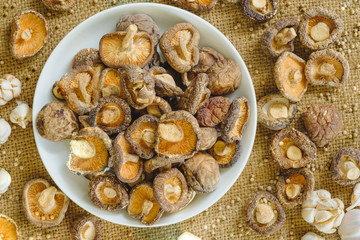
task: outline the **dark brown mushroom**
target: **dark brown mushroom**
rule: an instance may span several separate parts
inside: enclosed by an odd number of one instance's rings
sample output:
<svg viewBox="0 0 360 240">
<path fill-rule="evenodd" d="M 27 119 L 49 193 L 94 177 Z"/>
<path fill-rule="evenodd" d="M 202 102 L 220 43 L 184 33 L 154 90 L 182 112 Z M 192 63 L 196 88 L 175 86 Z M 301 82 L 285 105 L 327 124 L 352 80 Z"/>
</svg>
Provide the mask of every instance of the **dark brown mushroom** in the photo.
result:
<svg viewBox="0 0 360 240">
<path fill-rule="evenodd" d="M 101 73 L 100 79 L 103 84 L 103 86 L 101 90 L 101 93 L 103 97 L 110 96 L 114 96 L 119 97 L 122 99 L 126 100 L 126 97 L 120 83 L 120 75 L 118 71 L 118 70 L 110 68 L 105 68 Z"/>
<path fill-rule="evenodd" d="M 70 230 L 71 234 L 71 239 L 74 240 L 101 240 L 102 230 L 101 231 L 100 221 L 95 217 L 90 215 L 86 215 L 78 218 L 72 223 L 72 226 Z"/>
<path fill-rule="evenodd" d="M 199 151 L 204 151 L 210 149 L 216 142 L 218 137 L 218 133 L 217 129 L 209 127 L 201 127 L 199 133 Z"/>
<path fill-rule="evenodd" d="M 278 0 L 244 0 L 242 5 L 245 16 L 246 16 L 251 19 L 258 22 L 265 22 L 269 20 L 274 17 L 277 12 L 278 12 L 279 4 Z"/>
<path fill-rule="evenodd" d="M 230 143 L 225 142 L 220 139 L 218 139 L 214 145 L 210 148 L 209 152 L 215 159 L 218 163 L 220 168 L 226 168 L 230 167 L 236 163 L 240 156 L 240 141 L 234 141 Z"/>
<path fill-rule="evenodd" d="M 360 182 L 360 150 L 350 147 L 346 147 L 339 150 L 334 156 L 332 160 L 331 170 L 332 174 L 332 179 L 336 182 L 341 185 L 353 185 Z"/>
<path fill-rule="evenodd" d="M 174 79 L 170 73 L 165 69 L 159 66 L 155 66 L 149 69 L 149 71 L 150 75 L 154 78 L 155 82 L 155 91 L 157 96 L 164 97 L 172 97 L 179 96 L 183 95 L 183 92 L 181 88 L 177 86 Z"/>
<path fill-rule="evenodd" d="M 200 126 L 205 127 L 214 127 L 223 121 L 230 107 L 231 102 L 229 98 L 224 97 L 220 96 L 215 97 L 209 98 L 205 105 L 197 111 L 196 117 L 198 121 Z"/>
<path fill-rule="evenodd" d="M 80 50 L 74 57 L 72 61 L 72 68 L 75 69 L 80 67 L 85 66 L 93 67 L 100 64 L 102 65 L 102 64 L 98 50 L 93 48 L 87 48 Z"/>
<path fill-rule="evenodd" d="M 57 98 L 59 100 L 64 100 L 64 97 L 60 90 L 58 85 L 58 81 L 56 81 L 53 86 L 52 91 L 53 94 L 55 98 Z"/>
<path fill-rule="evenodd" d="M 172 111 L 172 109 L 169 103 L 165 100 L 164 99 L 157 96 L 156 96 L 151 104 L 146 107 L 146 109 L 147 113 L 156 117 L 158 117 L 160 118 L 163 114 L 168 113 Z"/>
</svg>

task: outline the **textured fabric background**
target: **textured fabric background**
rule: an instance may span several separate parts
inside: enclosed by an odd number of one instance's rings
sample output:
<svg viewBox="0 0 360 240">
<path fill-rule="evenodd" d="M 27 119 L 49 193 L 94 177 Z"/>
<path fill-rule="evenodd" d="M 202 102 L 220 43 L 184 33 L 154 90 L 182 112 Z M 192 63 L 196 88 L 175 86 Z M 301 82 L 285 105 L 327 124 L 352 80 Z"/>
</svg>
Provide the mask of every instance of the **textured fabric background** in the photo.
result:
<svg viewBox="0 0 360 240">
<path fill-rule="evenodd" d="M 103 239 L 175 239 L 182 231 L 189 231 L 205 239 L 300 239 L 305 232 L 317 230 L 302 219 L 300 207 L 286 211 L 287 219 L 282 229 L 269 237 L 260 236 L 246 226 L 244 214 L 248 203 L 257 190 L 267 189 L 274 193 L 278 170 L 272 160 L 268 148 L 273 132 L 259 125 L 252 154 L 244 172 L 227 194 L 209 209 L 193 218 L 175 225 L 159 228 L 131 228 L 102 221 Z M 124 0 L 77 0 L 76 6 L 69 12 L 59 13 L 46 9 L 40 0 L 0 0 L 0 75 L 9 73 L 18 77 L 23 83 L 21 96 L 17 99 L 31 104 L 38 77 L 46 60 L 61 39 L 72 29 L 84 20 L 98 12 L 111 7 L 132 2 Z M 338 0 L 297 0 L 291 1 L 280 0 L 280 11 L 270 23 L 284 17 L 294 16 L 300 18 L 303 11 L 320 4 L 336 11 L 345 22 L 345 30 L 338 44 L 330 46 L 344 53 L 350 64 L 351 71 L 349 80 L 338 89 L 310 86 L 299 106 L 300 110 L 291 126 L 304 131 L 301 115 L 307 105 L 314 102 L 321 103 L 330 102 L 340 109 L 345 123 L 342 133 L 326 148 L 318 148 L 318 156 L 315 163 L 310 166 L 315 173 L 316 189 L 323 188 L 329 190 L 333 196 L 342 199 L 347 207 L 349 204 L 352 187 L 342 187 L 333 182 L 328 167 L 334 153 L 340 148 L 346 146 L 359 147 L 358 123 L 359 113 L 358 109 L 360 90 L 359 82 L 360 72 L 359 37 L 356 32 L 360 31 L 359 0 L 346 1 Z M 24 129 L 12 124 L 13 132 L 8 142 L 0 147 L 0 167 L 7 169 L 11 174 L 13 181 L 9 191 L 0 196 L 0 213 L 8 215 L 18 223 L 24 239 L 70 239 L 70 229 L 72 221 L 80 214 L 85 213 L 80 207 L 71 202 L 65 219 L 59 226 L 43 229 L 32 226 L 27 220 L 23 211 L 21 201 L 22 188 L 27 181 L 37 177 L 42 177 L 51 180 L 43 165 L 36 149 L 31 126 Z M 268 24 L 260 24 L 249 21 L 243 15 L 239 5 L 220 1 L 211 12 L 198 14 L 211 23 L 227 36 L 237 49 L 246 63 L 252 76 L 258 99 L 266 94 L 277 91 L 273 78 L 273 67 L 275 61 L 266 56 L 260 49 L 259 39 Z M 19 11 L 30 9 L 36 10 L 45 16 L 50 26 L 50 37 L 45 47 L 34 57 L 21 62 L 11 57 L 9 47 L 10 26 L 14 15 Z M 16 105 L 14 100 L 8 104 L 0 107 L 0 117 L 9 121 L 9 114 Z M 295 53 L 306 59 L 311 54 L 296 42 Z M 327 235 L 326 239 L 340 239 L 337 234 Z M 167 1 L 159 1 L 168 4 L 173 4 Z"/>
</svg>

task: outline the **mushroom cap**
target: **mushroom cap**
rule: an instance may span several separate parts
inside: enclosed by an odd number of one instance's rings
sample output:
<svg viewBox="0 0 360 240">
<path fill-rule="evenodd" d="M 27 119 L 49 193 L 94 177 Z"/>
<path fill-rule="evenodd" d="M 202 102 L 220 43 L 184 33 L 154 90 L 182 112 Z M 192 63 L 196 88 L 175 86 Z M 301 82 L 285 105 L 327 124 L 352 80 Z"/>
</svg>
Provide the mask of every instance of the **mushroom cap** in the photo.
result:
<svg viewBox="0 0 360 240">
<path fill-rule="evenodd" d="M 155 87 L 156 95 L 160 97 L 167 97 L 182 96 L 184 92 L 183 92 L 181 88 L 177 86 L 174 79 L 170 73 L 164 68 L 159 66 L 155 66 L 149 69 L 149 71 L 150 75 L 154 78 L 155 82 Z M 163 80 L 164 76 L 166 78 L 168 78 Z"/>
<path fill-rule="evenodd" d="M 73 57 L 72 64 L 72 68 L 74 69 L 78 68 L 82 66 L 87 66 L 94 67 L 95 65 L 102 64 L 98 50 L 93 48 L 86 48 L 81 50 Z"/>
<path fill-rule="evenodd" d="M 214 8 L 217 2 L 217 0 L 200 0 L 190 1 L 192 2 L 185 0 L 175 0 L 175 2 L 178 6 L 186 9 L 192 11 L 202 12 L 205 11 L 209 11 Z"/>
<path fill-rule="evenodd" d="M 199 133 L 199 139 L 200 143 L 199 147 L 199 151 L 205 151 L 211 148 L 216 142 L 219 134 L 216 128 L 208 127 L 201 127 Z"/>
<path fill-rule="evenodd" d="M 42 1 L 47 8 L 56 11 L 66 11 L 70 9 L 74 6 L 76 1 L 74 0 L 56 1 L 58 0 L 42 0 Z"/>
<path fill-rule="evenodd" d="M 84 239 L 82 235 L 82 230 L 85 230 L 84 227 L 87 223 L 91 223 L 91 227 L 95 234 L 91 239 L 94 240 L 101 240 L 102 232 L 99 219 L 94 216 L 90 215 L 86 215 L 78 218 L 72 223 L 72 226 L 70 230 L 72 240 L 82 240 Z"/>
<path fill-rule="evenodd" d="M 205 105 L 197 111 L 196 117 L 198 121 L 200 126 L 205 127 L 214 127 L 223 121 L 230 107 L 231 103 L 230 99 L 225 97 L 220 96 L 216 96 L 216 97 L 209 98 Z"/>
<path fill-rule="evenodd" d="M 259 22 L 265 22 L 273 18 L 276 14 L 278 12 L 279 4 L 278 0 L 267 0 L 267 8 L 269 4 L 271 8 L 267 11 L 264 13 L 257 11 L 250 5 L 252 5 L 251 2 L 253 0 L 244 0 L 242 6 L 245 16 L 252 20 Z"/>
<path fill-rule="evenodd" d="M 5 236 L 5 240 L 7 239 L 16 240 L 20 240 L 21 238 L 20 232 L 18 227 L 15 221 L 6 215 L 0 214 L 0 235 L 1 235 Z"/>
<path fill-rule="evenodd" d="M 154 116 L 159 117 L 160 117 L 164 114 L 172 111 L 172 109 L 170 105 L 167 101 L 160 97 L 156 96 L 154 99 L 154 101 L 148 106 L 147 107 L 147 113 Z"/>
<path fill-rule="evenodd" d="M 353 161 L 357 168 L 360 168 L 360 150 L 357 149 L 352 147 L 345 147 L 337 151 L 332 160 L 331 168 L 330 168 L 332 175 L 332 179 L 339 184 L 342 185 L 348 186 L 349 185 L 353 185 L 359 182 L 360 182 L 360 177 L 356 179 L 352 180 L 345 178 L 342 175 L 341 164 L 343 157 L 350 157 Z"/>
</svg>

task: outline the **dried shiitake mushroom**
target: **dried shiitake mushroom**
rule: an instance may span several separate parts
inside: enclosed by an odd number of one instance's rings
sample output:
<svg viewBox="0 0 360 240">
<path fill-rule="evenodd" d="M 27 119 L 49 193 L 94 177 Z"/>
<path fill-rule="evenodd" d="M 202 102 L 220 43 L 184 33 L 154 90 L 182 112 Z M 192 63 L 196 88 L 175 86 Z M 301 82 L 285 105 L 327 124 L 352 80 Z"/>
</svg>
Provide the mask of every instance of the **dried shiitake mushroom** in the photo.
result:
<svg viewBox="0 0 360 240">
<path fill-rule="evenodd" d="M 85 174 L 102 173 L 108 170 L 112 166 L 113 160 L 113 153 L 111 140 L 105 132 L 99 128 L 95 127 L 88 127 L 80 130 L 78 134 L 74 136 L 70 142 L 70 148 L 71 152 L 68 159 L 67 163 L 67 167 L 75 174 L 81 175 Z"/>
<path fill-rule="evenodd" d="M 230 167 L 234 164 L 236 163 L 240 156 L 240 141 L 234 141 L 230 143 L 225 142 L 220 139 L 218 139 L 214 145 L 210 148 L 209 152 L 212 156 L 218 163 L 220 168 L 225 168 Z"/>
<path fill-rule="evenodd" d="M 160 37 L 159 31 L 160 33 L 160 31 L 157 25 L 153 19 L 149 16 L 145 14 L 135 14 L 133 15 L 129 15 L 122 17 L 119 21 L 116 26 L 116 31 L 126 31 L 129 26 L 133 24 L 137 26 L 139 32 L 145 32 L 150 35 L 153 41 L 155 47 L 157 45 Z"/>
<path fill-rule="evenodd" d="M 311 162 L 316 158 L 316 152 L 317 150 L 315 145 L 306 135 L 299 131 L 295 129 L 290 127 L 286 127 L 280 131 L 275 134 L 273 138 L 270 146 L 270 150 L 273 158 L 276 163 L 279 167 L 283 169 L 296 168 L 300 168 L 305 166 Z"/>
<path fill-rule="evenodd" d="M 326 49 L 324 50 L 316 51 L 311 54 L 306 64 L 305 71 L 306 77 L 311 84 L 316 85 L 326 85 L 336 87 L 345 82 L 349 76 L 350 70 L 348 62 L 345 58 L 341 53 L 331 49 Z"/>
<path fill-rule="evenodd" d="M 151 183 L 146 182 L 142 182 L 131 189 L 130 196 L 130 201 L 128 206 L 127 211 L 130 216 L 140 220 L 143 224 L 148 225 L 152 225 L 156 223 L 162 216 L 164 211 L 157 202 L 154 196 L 154 190 Z"/>
<path fill-rule="evenodd" d="M 200 108 L 197 112 L 196 117 L 200 126 L 205 127 L 214 127 L 223 121 L 230 107 L 231 102 L 229 98 L 224 97 L 220 96 L 216 96 L 218 97 L 213 97 L 209 99 L 208 100 L 202 108 Z"/>
<path fill-rule="evenodd" d="M 152 103 L 155 97 L 155 81 L 147 71 L 145 71 L 139 67 L 132 65 L 125 65 L 119 69 L 121 82 L 121 86 L 124 92 L 128 102 L 133 108 L 138 109 L 142 109 L 146 107 Z"/>
<path fill-rule="evenodd" d="M 283 52 L 287 51 L 294 52 L 294 41 L 297 36 L 297 32 L 299 24 L 299 20 L 295 18 L 286 18 L 278 21 L 268 27 L 265 31 L 262 36 L 262 47 L 266 53 L 273 57 L 279 57 Z"/>
<path fill-rule="evenodd" d="M 110 175 L 100 175 L 91 179 L 88 188 L 88 193 L 90 198 L 94 205 L 101 209 L 109 211 L 116 211 L 125 208 L 129 203 L 129 197 L 127 192 L 124 187 L 120 184 L 114 176 Z"/>
<path fill-rule="evenodd" d="M 158 154 L 158 156 L 162 158 L 181 161 L 194 155 L 198 150 L 200 142 L 199 141 L 199 126 L 197 120 L 190 113 L 186 111 L 181 110 L 179 111 L 175 111 L 162 115 L 159 121 L 157 130 L 155 138 L 156 138 L 155 150 Z"/>
<path fill-rule="evenodd" d="M 180 73 L 188 72 L 192 67 L 198 64 L 199 58 L 199 53 L 198 44 L 200 39 L 200 35 L 198 31 L 189 23 L 179 23 L 168 29 L 163 34 L 160 39 L 159 45 L 160 49 L 167 61 L 171 66 L 175 70 Z"/>
<path fill-rule="evenodd" d="M 323 147 L 335 138 L 340 132 L 342 128 L 343 124 L 342 118 L 340 113 L 334 106 L 326 104 L 312 104 L 303 115 L 304 122 L 309 138 L 319 147 Z"/>
<path fill-rule="evenodd" d="M 72 68 L 75 69 L 84 66 L 96 67 L 98 65 L 102 65 L 102 64 L 98 50 L 93 48 L 86 48 L 81 50 L 74 56 L 74 57 L 72 61 Z"/>
<path fill-rule="evenodd" d="M 185 0 L 175 0 L 176 4 L 180 7 L 182 7 L 188 10 L 193 11 L 197 11 L 199 12 L 204 11 L 208 11 L 214 8 L 217 2 L 217 0 L 195 0 L 191 1 Z"/>
<path fill-rule="evenodd" d="M 157 173 L 162 171 L 166 169 L 170 169 L 172 167 L 176 167 L 180 166 L 177 164 L 182 164 L 178 162 L 180 161 L 173 161 L 169 159 L 166 159 L 162 158 L 155 156 L 157 157 L 151 158 L 153 159 L 147 160 L 144 164 L 144 171 L 146 175 L 146 178 L 149 180 L 153 179 Z"/>
<path fill-rule="evenodd" d="M 257 193 L 251 201 L 248 207 L 246 212 L 247 222 L 252 229 L 258 233 L 264 235 L 269 235 L 280 229 L 286 220 L 286 216 L 283 208 L 278 200 L 275 196 L 270 193 L 265 191 L 262 191 Z"/>
<path fill-rule="evenodd" d="M 76 1 L 74 0 L 42 0 L 42 1 L 46 7 L 52 10 L 57 11 L 66 11 L 72 8 L 74 5 Z"/>
<path fill-rule="evenodd" d="M 159 173 L 154 179 L 153 186 L 155 198 L 158 203 L 162 209 L 166 212 L 173 213 L 178 211 L 184 206 L 188 203 L 188 188 L 186 180 L 183 174 L 176 168 L 172 168 Z"/>
<path fill-rule="evenodd" d="M 126 31 L 116 32 L 105 34 L 101 39 L 99 45 L 100 58 L 105 65 L 112 68 L 118 68 L 124 66 L 125 64 L 129 64 L 138 66 L 142 68 L 146 66 L 151 59 L 154 53 L 154 43 L 151 37 L 145 32 L 138 31 L 138 27 L 134 24 L 132 24 L 127 27 Z"/>
<path fill-rule="evenodd" d="M 146 110 L 148 114 L 155 116 L 160 118 L 163 114 L 173 111 L 169 103 L 165 100 L 164 99 L 157 96 L 156 96 L 151 104 L 146 107 Z"/>
<path fill-rule="evenodd" d="M 282 174 L 279 179 L 276 186 L 277 190 L 277 196 L 282 205 L 287 208 L 293 208 L 301 204 L 310 197 L 314 189 L 315 182 L 313 174 L 309 169 L 305 168 L 299 169 L 291 169 Z"/>
<path fill-rule="evenodd" d="M 172 97 L 179 96 L 183 95 L 183 92 L 181 88 L 177 86 L 175 81 L 173 77 L 165 68 L 159 66 L 155 66 L 149 69 L 149 71 L 150 75 L 154 78 L 155 82 L 155 87 L 156 95 L 162 97 Z"/>
<path fill-rule="evenodd" d="M 221 127 L 221 134 L 222 138 L 224 141 L 229 143 L 235 141 L 235 140 L 240 141 L 242 137 L 243 131 L 246 125 L 250 115 L 250 107 L 248 103 L 248 100 L 244 97 L 239 97 L 235 99 L 234 99 L 226 116 L 224 121 L 222 122 Z"/>
<path fill-rule="evenodd" d="M 2 214 L 0 214 L 0 236 L 1 236 L 3 240 L 20 240 L 21 238 L 20 232 L 16 223 L 14 220 L 7 216 Z"/>
<path fill-rule="evenodd" d="M 87 127 L 91 127 L 90 116 L 88 115 L 82 115 L 78 117 L 78 120 L 80 124 L 78 125 L 80 125 L 80 129 Z"/>
<path fill-rule="evenodd" d="M 153 56 L 151 60 L 149 62 L 143 69 L 148 71 L 151 68 L 156 66 L 160 66 L 161 62 L 161 59 L 159 53 L 156 51 L 155 51 Z M 155 50 L 157 48 L 156 46 Z"/>
<path fill-rule="evenodd" d="M 82 216 L 74 221 L 70 230 L 72 240 L 101 240 L 101 236 L 102 232 L 101 229 L 100 222 L 96 217 L 89 215 L 85 216 Z"/>
<path fill-rule="evenodd" d="M 209 99 L 211 93 L 209 89 L 206 87 L 208 83 L 209 79 L 206 73 L 201 73 L 197 75 L 197 77 L 190 84 L 187 88 L 183 95 L 181 97 L 178 103 L 178 109 L 185 110 L 189 112 L 194 115 L 195 113 L 196 115 L 197 110 L 206 104 L 208 99 Z"/>
<path fill-rule="evenodd" d="M 213 191 L 217 188 L 220 178 L 219 164 L 210 154 L 206 153 L 198 152 L 194 156 L 187 160 L 185 162 L 183 166 L 184 173 L 189 184 L 194 191 L 201 193 L 208 193 Z"/>
<path fill-rule="evenodd" d="M 53 94 L 55 98 L 57 98 L 59 100 L 64 100 L 64 97 L 60 90 L 58 85 L 58 81 L 56 81 L 53 86 L 52 91 Z"/>
<path fill-rule="evenodd" d="M 299 26 L 299 34 L 301 43 L 307 47 L 313 50 L 322 49 L 327 47 L 338 39 L 339 39 L 342 33 L 344 28 L 344 24 L 341 18 L 334 12 L 330 10 L 321 7 L 317 7 L 309 10 L 304 14 Z"/>
<path fill-rule="evenodd" d="M 307 89 L 307 80 L 305 76 L 305 61 L 298 56 L 291 52 L 286 51 L 278 58 L 274 68 L 275 82 L 281 94 L 288 99 L 294 102 L 298 102 L 303 96 Z"/>
<path fill-rule="evenodd" d="M 90 122 L 92 127 L 99 127 L 109 135 L 115 134 L 120 132 L 126 129 L 129 125 L 131 121 L 131 110 L 129 106 L 126 101 L 120 98 L 113 96 L 109 96 L 100 99 L 98 105 L 90 111 L 89 115 L 90 117 Z"/>
<path fill-rule="evenodd" d="M 120 81 L 120 77 L 119 73 L 116 69 L 108 68 L 107 68 L 102 71 L 101 75 L 100 80 L 103 84 L 103 86 L 101 90 L 101 93 L 103 97 L 110 96 L 114 96 L 119 97 L 122 99 L 126 100 L 126 97 L 123 90 L 122 89 Z"/>
<path fill-rule="evenodd" d="M 71 110 L 64 102 L 58 101 L 53 101 L 42 108 L 38 115 L 36 119 L 36 126 L 39 133 L 42 137 L 50 141 L 56 142 L 71 138 L 72 134 L 79 130 L 79 126 L 77 122 L 75 114 Z"/>
<path fill-rule="evenodd" d="M 204 151 L 210 149 L 216 142 L 218 137 L 218 133 L 217 129 L 209 127 L 201 127 L 199 133 L 199 151 Z"/>
<path fill-rule="evenodd" d="M 47 41 L 49 33 L 48 26 L 45 18 L 39 13 L 35 11 L 31 10 L 27 10 L 17 14 L 14 19 L 11 29 L 11 34 L 10 47 L 12 55 L 17 59 L 22 60 L 33 56 L 40 51 Z"/>
<path fill-rule="evenodd" d="M 50 184 L 47 180 L 38 178 L 40 179 L 34 179 L 28 182 L 25 186 L 23 192 L 23 204 L 27 218 L 32 224 L 43 227 L 49 227 L 59 225 L 63 219 L 67 210 L 69 204 L 69 200 L 67 196 L 63 193 Z"/>
<path fill-rule="evenodd" d="M 279 94 L 270 94 L 261 98 L 258 102 L 257 113 L 258 111 L 258 121 L 264 126 L 272 130 L 280 130 L 284 128 L 289 125 L 293 120 L 296 114 L 297 110 L 297 104 L 290 101 L 286 98 Z"/>
<path fill-rule="evenodd" d="M 277 12 L 279 7 L 279 3 L 278 0 L 244 0 L 243 3 L 243 9 L 245 16 L 246 16 L 251 19 L 258 22 L 265 22 L 269 20 L 274 17 Z"/>
<path fill-rule="evenodd" d="M 223 95 L 231 93 L 235 91 L 238 87 L 240 83 L 241 79 L 241 71 L 240 67 L 234 60 L 230 59 L 224 59 L 218 61 L 210 67 L 207 73 L 209 78 L 209 82 L 208 87 L 210 90 L 212 95 Z"/>
<path fill-rule="evenodd" d="M 143 162 L 141 158 L 137 155 L 132 147 L 125 137 L 125 132 L 121 132 L 114 141 L 115 160 L 114 161 L 114 171 L 118 179 L 122 182 L 129 183 L 133 183 L 140 179 L 141 175 L 143 172 Z"/>
<path fill-rule="evenodd" d="M 155 137 L 156 129 L 157 131 L 158 118 L 151 115 L 147 114 L 140 117 L 133 122 L 126 130 L 125 137 L 132 147 L 137 155 L 144 159 L 148 159 L 152 158 L 154 154 Z"/>
<path fill-rule="evenodd" d="M 332 179 L 341 185 L 352 185 L 360 182 L 360 150 L 350 147 L 346 147 L 341 149 L 337 152 L 333 158 L 331 167 L 331 171 L 333 175 Z"/>
</svg>

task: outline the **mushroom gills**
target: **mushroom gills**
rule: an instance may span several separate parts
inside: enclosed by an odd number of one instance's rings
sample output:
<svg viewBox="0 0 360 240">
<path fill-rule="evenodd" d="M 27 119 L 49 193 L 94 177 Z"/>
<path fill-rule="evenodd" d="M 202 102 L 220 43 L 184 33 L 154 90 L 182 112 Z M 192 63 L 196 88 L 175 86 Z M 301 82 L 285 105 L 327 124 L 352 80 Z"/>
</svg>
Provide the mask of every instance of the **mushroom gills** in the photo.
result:
<svg viewBox="0 0 360 240">
<path fill-rule="evenodd" d="M 359 178 L 360 176 L 360 168 L 356 160 L 347 155 L 344 155 L 341 160 L 340 165 L 340 170 L 342 177 L 343 177 L 350 180 L 355 180 Z"/>
<path fill-rule="evenodd" d="M 90 221 L 87 221 L 82 227 L 81 231 L 80 240 L 94 240 L 96 236 L 96 229 L 94 223 Z"/>
<path fill-rule="evenodd" d="M 289 114 L 289 107 L 290 103 L 288 99 L 284 98 L 275 98 L 266 103 L 263 107 L 263 112 L 270 117 L 276 119 L 287 119 L 290 117 Z"/>
</svg>

